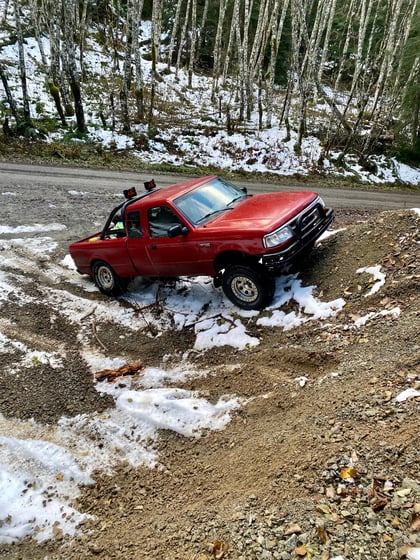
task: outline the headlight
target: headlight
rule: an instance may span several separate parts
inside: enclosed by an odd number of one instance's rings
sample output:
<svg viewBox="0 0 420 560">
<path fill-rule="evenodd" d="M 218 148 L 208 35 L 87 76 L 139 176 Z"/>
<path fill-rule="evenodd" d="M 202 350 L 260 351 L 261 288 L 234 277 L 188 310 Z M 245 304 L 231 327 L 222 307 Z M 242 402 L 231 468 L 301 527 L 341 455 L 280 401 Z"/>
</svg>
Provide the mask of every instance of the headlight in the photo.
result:
<svg viewBox="0 0 420 560">
<path fill-rule="evenodd" d="M 263 237 L 263 243 L 266 248 L 272 248 L 285 243 L 293 237 L 293 233 L 289 225 L 279 229 Z"/>
</svg>

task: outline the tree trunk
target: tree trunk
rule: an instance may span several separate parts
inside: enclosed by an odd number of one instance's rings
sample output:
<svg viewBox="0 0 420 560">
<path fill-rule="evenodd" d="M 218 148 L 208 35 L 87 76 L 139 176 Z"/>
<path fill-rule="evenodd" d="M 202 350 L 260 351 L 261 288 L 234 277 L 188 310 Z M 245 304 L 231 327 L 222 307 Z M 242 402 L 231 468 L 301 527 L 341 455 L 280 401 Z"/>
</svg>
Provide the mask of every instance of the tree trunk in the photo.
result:
<svg viewBox="0 0 420 560">
<path fill-rule="evenodd" d="M 2 63 L 0 61 L 0 76 L 6 95 L 12 114 L 15 119 L 17 125 L 20 124 L 20 120 L 16 104 L 15 102 L 9 86 L 6 73 Z"/>
<path fill-rule="evenodd" d="M 29 102 L 29 97 L 27 85 L 27 81 L 25 59 L 24 48 L 23 44 L 24 42 L 21 24 L 20 13 L 20 9 L 17 0 L 13 0 L 14 12 L 16 24 L 16 30 L 18 46 L 19 62 L 19 71 L 22 89 L 23 107 L 24 119 L 26 123 L 30 123 L 31 119 L 30 107 Z"/>
<path fill-rule="evenodd" d="M 272 125 L 273 105 L 274 84 L 275 80 L 276 64 L 280 42 L 283 30 L 285 19 L 289 4 L 289 0 L 284 0 L 284 1 L 281 13 L 279 18 L 280 0 L 276 0 L 273 12 L 271 33 L 270 60 L 268 70 L 268 76 L 266 90 L 267 101 L 266 104 L 266 126 L 270 129 Z"/>
<path fill-rule="evenodd" d="M 215 40 L 214 44 L 213 59 L 214 57 L 213 73 L 212 98 L 214 102 L 216 92 L 218 91 L 218 82 L 221 74 L 222 64 L 222 36 L 223 32 L 224 22 L 226 11 L 226 4 L 227 0 L 220 0 L 218 21 Z"/>
<path fill-rule="evenodd" d="M 231 21 L 228 44 L 226 49 L 222 75 L 225 82 L 229 69 L 233 49 L 236 42 L 237 32 L 238 27 L 239 29 L 239 17 L 240 13 L 239 8 L 239 0 L 234 0 L 232 20 Z"/>
<path fill-rule="evenodd" d="M 74 107 L 78 132 L 82 133 L 86 133 L 86 127 L 81 89 L 79 77 L 77 69 L 75 47 L 73 32 L 76 28 L 74 18 L 74 11 L 72 11 L 73 5 L 69 0 L 65 0 L 63 8 L 64 40 L 64 57 L 65 55 L 64 65 L 72 94 L 74 102 Z"/>
<path fill-rule="evenodd" d="M 250 23 L 253 5 L 253 0 L 245 0 L 245 3 L 243 19 L 243 34 L 242 45 L 240 39 L 241 36 L 239 28 L 237 33 L 238 39 L 238 49 L 240 65 L 239 71 L 241 94 L 241 112 L 240 119 L 242 122 L 244 113 L 245 111 L 248 122 L 251 118 L 251 114 L 253 103 L 253 93 L 254 81 L 251 77 L 253 70 L 251 66 L 252 62 L 250 59 L 249 46 Z M 261 80 L 259 80 L 259 89 L 258 93 L 260 101 L 261 89 Z"/>
<path fill-rule="evenodd" d="M 152 41 L 154 48 L 155 53 L 156 63 L 160 62 L 161 48 L 162 25 L 163 9 L 163 0 L 153 0 L 152 21 Z"/>
<path fill-rule="evenodd" d="M 196 54 L 197 32 L 197 0 L 192 0 L 191 21 L 191 32 L 190 53 L 188 73 L 188 85 L 191 89 L 192 85 L 192 81 L 195 65 Z"/>
<path fill-rule="evenodd" d="M 328 17 L 328 22 L 326 28 L 323 45 L 320 64 L 319 63 L 318 77 L 318 81 L 322 83 L 322 78 L 324 69 L 329 53 L 329 45 L 331 34 L 332 27 L 335 14 L 336 4 L 336 0 L 332 0 L 327 6 L 329 10 Z"/>
<path fill-rule="evenodd" d="M 151 52 L 152 62 L 151 75 L 150 104 L 148 118 L 149 125 L 151 125 L 153 120 L 153 114 L 155 106 L 156 85 L 157 75 L 157 64 L 160 59 L 161 29 L 163 0 L 153 0 L 152 23 L 152 37 Z"/>
<path fill-rule="evenodd" d="M 85 41 L 87 33 L 88 27 L 88 16 L 87 9 L 89 0 L 83 0 L 82 9 L 79 19 L 79 64 L 83 77 L 85 77 L 84 70 L 84 51 Z"/>
<path fill-rule="evenodd" d="M 184 48 L 186 44 L 186 39 L 188 26 L 189 16 L 191 5 L 191 0 L 187 0 L 186 10 L 185 12 L 184 21 L 181 32 L 177 56 L 176 69 L 175 75 L 178 76 L 178 73 L 181 66 L 182 57 Z"/>
<path fill-rule="evenodd" d="M 30 0 L 31 17 L 35 36 L 41 56 L 41 60 L 44 67 L 48 68 L 49 66 L 41 38 L 42 30 L 41 32 L 42 24 L 42 16 L 41 7 L 37 4 L 36 0 Z"/>
<path fill-rule="evenodd" d="M 127 133 L 131 132 L 128 102 L 129 93 L 131 88 L 132 72 L 131 66 L 132 48 L 132 37 L 133 15 L 133 0 L 127 0 L 126 23 L 126 33 L 125 52 L 124 59 L 122 80 L 120 93 L 121 115 L 123 131 Z"/>
<path fill-rule="evenodd" d="M 168 51 L 167 67 L 168 71 L 172 63 L 173 53 L 174 53 L 176 37 L 178 32 L 180 21 L 181 10 L 183 2 L 183 0 L 178 0 L 174 19 Z"/>
<path fill-rule="evenodd" d="M 7 20 L 7 15 L 9 7 L 9 0 L 5 0 L 4 4 L 4 8 L 2 17 L 2 21 L 4 24 Z"/>
<path fill-rule="evenodd" d="M 206 23 L 208 14 L 209 4 L 210 0 L 205 0 L 205 3 L 203 9 L 201 21 L 199 27 L 199 34 L 197 48 L 197 52 L 200 52 L 202 47 L 203 37 L 203 31 L 205 28 Z"/>
<path fill-rule="evenodd" d="M 144 118 L 144 94 L 143 73 L 141 59 L 141 54 L 139 46 L 139 36 L 141 16 L 143 9 L 144 0 L 134 0 L 133 19 L 133 47 L 135 67 L 135 81 L 136 87 L 135 92 L 137 121 L 142 122 Z"/>
</svg>

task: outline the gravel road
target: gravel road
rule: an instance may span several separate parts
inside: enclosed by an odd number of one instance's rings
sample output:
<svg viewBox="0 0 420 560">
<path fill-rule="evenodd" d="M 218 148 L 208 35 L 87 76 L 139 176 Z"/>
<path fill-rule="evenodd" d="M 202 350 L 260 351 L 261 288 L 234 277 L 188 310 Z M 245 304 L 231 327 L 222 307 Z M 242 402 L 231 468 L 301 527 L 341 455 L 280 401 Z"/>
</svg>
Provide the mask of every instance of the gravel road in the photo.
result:
<svg viewBox="0 0 420 560">
<path fill-rule="evenodd" d="M 100 169 L 94 169 L 32 165 L 0 162 L 0 189 L 7 189 L 15 186 L 36 188 L 41 200 L 50 199 L 63 189 L 78 189 L 83 191 L 108 192 L 119 192 L 130 186 L 142 186 L 145 181 L 151 178 L 151 174 L 123 171 L 125 172 Z M 357 188 L 339 188 L 308 185 L 301 186 L 259 182 L 252 180 L 234 180 L 236 184 L 247 187 L 250 193 L 265 192 L 280 190 L 316 190 L 324 199 L 328 205 L 337 208 L 352 208 L 381 210 L 404 209 L 416 207 L 420 207 L 420 188 L 418 187 L 411 192 L 395 190 L 391 191 Z M 159 186 L 164 187 L 192 176 L 178 174 L 152 174 Z"/>
</svg>

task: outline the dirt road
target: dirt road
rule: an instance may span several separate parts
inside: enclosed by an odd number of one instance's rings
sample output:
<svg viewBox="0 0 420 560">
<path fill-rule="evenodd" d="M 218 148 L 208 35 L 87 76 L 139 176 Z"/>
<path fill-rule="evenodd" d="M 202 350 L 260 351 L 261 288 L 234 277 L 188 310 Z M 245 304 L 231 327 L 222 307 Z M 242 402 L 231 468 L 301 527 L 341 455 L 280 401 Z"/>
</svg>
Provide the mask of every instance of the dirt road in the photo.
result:
<svg viewBox="0 0 420 560">
<path fill-rule="evenodd" d="M 99 195 L 103 193 L 118 192 L 131 186 L 136 186 L 140 191 L 143 187 L 143 183 L 151 178 L 150 174 L 93 169 L 42 166 L 0 162 L 0 189 L 12 188 L 17 184 L 21 189 L 28 187 L 36 189 L 42 199 L 47 200 L 68 189 L 78 189 L 82 191 L 90 191 Z M 277 185 L 273 183 L 261 183 L 254 180 L 249 181 L 235 180 L 236 184 L 247 187 L 250 193 L 263 192 L 278 190 L 316 190 L 325 200 L 327 205 L 337 208 L 349 208 L 383 210 L 402 209 L 420 207 L 420 187 L 410 192 L 376 190 L 372 188 L 366 189 L 359 188 L 355 189 L 343 188 L 336 189 L 329 187 L 297 186 Z M 158 185 L 163 187 L 190 177 L 175 174 L 152 174 Z"/>
</svg>

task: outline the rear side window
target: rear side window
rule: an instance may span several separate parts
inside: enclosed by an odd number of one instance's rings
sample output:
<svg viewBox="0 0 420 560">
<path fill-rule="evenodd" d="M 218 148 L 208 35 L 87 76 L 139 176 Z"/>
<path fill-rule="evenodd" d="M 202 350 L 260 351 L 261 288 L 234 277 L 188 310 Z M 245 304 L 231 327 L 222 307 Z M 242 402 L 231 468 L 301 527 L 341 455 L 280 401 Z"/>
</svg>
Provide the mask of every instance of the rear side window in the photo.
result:
<svg viewBox="0 0 420 560">
<path fill-rule="evenodd" d="M 140 211 L 132 211 L 127 214 L 127 225 L 128 237 L 133 238 L 137 238 L 142 236 L 142 233 L 140 219 Z"/>
</svg>

